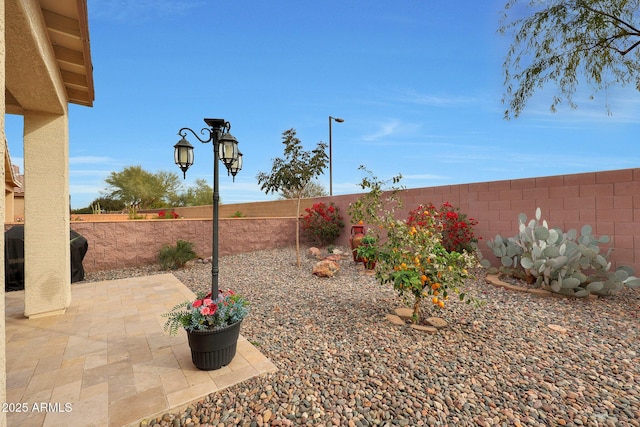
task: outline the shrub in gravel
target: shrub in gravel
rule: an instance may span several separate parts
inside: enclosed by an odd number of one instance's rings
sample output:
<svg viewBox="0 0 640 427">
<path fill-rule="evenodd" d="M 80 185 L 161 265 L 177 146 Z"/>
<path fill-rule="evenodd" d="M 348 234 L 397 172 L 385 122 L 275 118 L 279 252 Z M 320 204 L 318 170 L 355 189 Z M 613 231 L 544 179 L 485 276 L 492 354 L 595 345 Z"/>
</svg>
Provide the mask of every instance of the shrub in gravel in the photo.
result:
<svg viewBox="0 0 640 427">
<path fill-rule="evenodd" d="M 159 253 L 159 262 L 163 270 L 175 270 L 183 267 L 187 262 L 196 258 L 197 256 L 193 249 L 193 245 L 190 241 L 178 240 L 175 246 L 166 245 L 162 247 Z"/>
<path fill-rule="evenodd" d="M 320 246 L 323 246 L 334 243 L 344 227 L 343 219 L 339 212 L 339 208 L 334 203 L 326 204 L 320 202 L 315 204 L 310 208 L 305 208 L 305 214 L 301 219 L 301 228 L 304 234 Z"/>
<path fill-rule="evenodd" d="M 456 293 L 461 301 L 480 303 L 479 301 L 467 295 L 462 289 L 466 279 L 471 277 L 469 271 L 477 266 L 477 259 L 474 254 L 464 250 L 460 253 L 455 251 L 449 251 L 443 246 L 441 236 L 435 229 L 437 222 L 433 218 L 423 226 L 410 226 L 404 221 L 390 220 L 385 227 L 388 240 L 380 247 L 376 269 L 376 278 L 382 283 L 390 283 L 407 304 L 413 304 L 413 322 L 418 323 L 420 319 L 421 301 L 428 297 L 436 309 L 444 308 L 447 300 L 452 293 Z"/>
<path fill-rule="evenodd" d="M 475 220 L 468 219 L 447 203 L 442 205 L 440 211 L 431 204 L 419 206 L 420 211 L 412 211 L 408 219 L 397 220 L 394 215 L 397 208 L 402 207 L 403 203 L 398 193 L 402 187 L 394 187 L 401 179 L 401 174 L 390 180 L 394 186 L 387 191 L 382 188 L 389 183 L 377 178 L 362 165 L 361 168 L 370 175 L 362 180 L 360 187 L 370 190 L 350 205 L 348 211 L 352 221 L 365 221 L 372 225 L 369 235 L 379 242 L 377 261 L 375 268 L 375 276 L 381 284 L 391 284 L 407 305 L 413 305 L 413 322 L 419 324 L 422 299 L 429 298 L 437 310 L 443 308 L 451 293 L 457 294 L 460 300 L 480 305 L 480 301 L 467 295 L 462 289 L 466 279 L 470 278 L 469 271 L 478 265 L 473 244 L 474 237 L 470 226 L 475 225 Z M 443 237 L 443 231 L 447 231 L 447 241 Z M 462 230 L 462 221 L 466 230 Z M 467 244 L 471 250 L 466 249 Z"/>
</svg>

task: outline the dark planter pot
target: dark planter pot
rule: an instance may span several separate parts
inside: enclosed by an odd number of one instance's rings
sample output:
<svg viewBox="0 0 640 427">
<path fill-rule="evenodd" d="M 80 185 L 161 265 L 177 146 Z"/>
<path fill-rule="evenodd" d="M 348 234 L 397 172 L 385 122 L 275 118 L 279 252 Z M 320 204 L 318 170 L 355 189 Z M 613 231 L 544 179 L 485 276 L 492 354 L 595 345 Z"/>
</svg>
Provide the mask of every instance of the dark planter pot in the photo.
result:
<svg viewBox="0 0 640 427">
<path fill-rule="evenodd" d="M 215 330 L 195 330 L 191 332 L 187 331 L 189 345 L 191 349 L 192 359 L 193 364 L 200 370 L 215 370 L 227 365 L 231 362 L 236 352 L 237 342 L 242 321 L 240 321 L 221 329 Z"/>
</svg>

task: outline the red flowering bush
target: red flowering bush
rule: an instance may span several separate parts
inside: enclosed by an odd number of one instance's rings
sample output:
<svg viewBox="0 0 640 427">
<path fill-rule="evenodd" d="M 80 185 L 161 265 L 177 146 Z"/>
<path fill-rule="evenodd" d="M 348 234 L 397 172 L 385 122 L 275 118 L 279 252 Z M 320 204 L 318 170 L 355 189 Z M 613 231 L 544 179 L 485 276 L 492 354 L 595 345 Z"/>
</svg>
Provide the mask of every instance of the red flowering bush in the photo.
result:
<svg viewBox="0 0 640 427">
<path fill-rule="evenodd" d="M 320 246 L 331 244 L 337 239 L 344 227 L 343 219 L 339 213 L 339 208 L 332 203 L 328 205 L 321 203 L 316 203 L 310 208 L 306 208 L 304 216 L 301 219 L 301 227 L 304 234 L 308 237 L 316 244 Z"/>
<path fill-rule="evenodd" d="M 434 222 L 436 230 L 442 234 L 442 245 L 448 251 L 461 253 L 465 250 L 470 253 L 473 253 L 475 249 L 473 243 L 477 243 L 478 239 L 474 235 L 473 227 L 478 224 L 478 221 L 461 212 L 459 208 L 455 208 L 448 202 L 444 202 L 438 210 L 432 203 L 425 205 L 420 205 L 409 213 L 407 219 L 407 225 L 424 227 Z"/>
<path fill-rule="evenodd" d="M 157 219 L 175 219 L 179 218 L 179 216 L 175 211 L 167 212 L 163 210 L 162 210 L 158 212 L 158 216 Z"/>
</svg>

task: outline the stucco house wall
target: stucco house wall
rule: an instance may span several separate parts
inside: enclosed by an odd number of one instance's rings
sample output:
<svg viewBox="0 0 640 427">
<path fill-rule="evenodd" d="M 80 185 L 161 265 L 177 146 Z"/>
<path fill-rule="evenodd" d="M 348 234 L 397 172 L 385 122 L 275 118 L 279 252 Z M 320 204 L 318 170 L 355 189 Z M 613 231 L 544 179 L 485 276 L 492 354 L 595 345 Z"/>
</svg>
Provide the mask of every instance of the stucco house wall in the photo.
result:
<svg viewBox="0 0 640 427">
<path fill-rule="evenodd" d="M 91 106 L 94 99 L 86 0 L 0 0 L 0 80 L 2 87 L 0 98 L 0 138 L 5 141 L 5 114 L 15 114 L 24 116 L 23 142 L 24 146 L 25 180 L 31 189 L 25 197 L 25 216 L 29 218 L 29 227 L 25 231 L 25 265 L 27 265 L 25 282 L 29 284 L 25 291 L 25 316 L 33 317 L 64 312 L 70 302 L 70 274 L 68 242 L 69 225 L 68 176 L 68 103 Z M 6 381 L 4 303 L 2 298 L 0 328 L 0 401 L 6 402 Z M 7 188 L 0 200 L 0 211 L 5 221 Z M 49 236 L 46 244 L 37 243 L 44 232 Z M 0 156 L 5 157 L 6 144 L 0 144 Z M 0 413 L 0 426 L 6 425 L 5 413 Z M 4 260 L 0 265 L 0 279 L 4 280 Z M 8 167 L 1 161 L 2 174 L 6 177 Z M 4 258 L 4 238 L 0 252 Z M 39 209 L 42 204 L 47 204 L 47 210 Z"/>
</svg>

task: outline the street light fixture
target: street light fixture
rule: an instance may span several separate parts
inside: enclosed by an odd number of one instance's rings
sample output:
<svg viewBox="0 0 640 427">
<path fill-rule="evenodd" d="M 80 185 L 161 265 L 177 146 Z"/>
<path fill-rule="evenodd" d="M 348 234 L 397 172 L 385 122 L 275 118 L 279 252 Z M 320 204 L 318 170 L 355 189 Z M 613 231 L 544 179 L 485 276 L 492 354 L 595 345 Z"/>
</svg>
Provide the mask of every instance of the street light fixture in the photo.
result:
<svg viewBox="0 0 640 427">
<path fill-rule="evenodd" d="M 215 300 L 218 295 L 218 276 L 219 270 L 218 257 L 219 190 L 219 181 L 218 160 L 222 161 L 233 178 L 242 169 L 242 155 L 238 150 L 238 141 L 229 132 L 231 124 L 223 119 L 203 119 L 208 126 L 199 132 L 208 139 L 201 139 L 191 128 L 181 128 L 177 134 L 183 138 L 174 146 L 174 160 L 183 172 L 184 179 L 188 169 L 194 162 L 193 147 L 186 139 L 187 131 L 191 132 L 200 142 L 205 143 L 212 142 L 213 147 L 214 159 L 213 210 L 212 239 L 212 277 L 211 298 Z"/>
<path fill-rule="evenodd" d="M 329 116 L 329 166 L 330 172 L 329 170 L 330 178 L 330 196 L 332 196 L 333 195 L 332 190 L 332 121 L 336 121 L 336 122 L 340 123 L 344 122 L 344 119 L 340 118 L 336 118 L 331 116 Z"/>
</svg>

